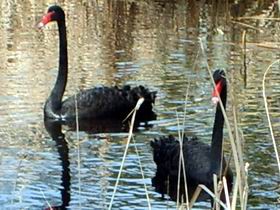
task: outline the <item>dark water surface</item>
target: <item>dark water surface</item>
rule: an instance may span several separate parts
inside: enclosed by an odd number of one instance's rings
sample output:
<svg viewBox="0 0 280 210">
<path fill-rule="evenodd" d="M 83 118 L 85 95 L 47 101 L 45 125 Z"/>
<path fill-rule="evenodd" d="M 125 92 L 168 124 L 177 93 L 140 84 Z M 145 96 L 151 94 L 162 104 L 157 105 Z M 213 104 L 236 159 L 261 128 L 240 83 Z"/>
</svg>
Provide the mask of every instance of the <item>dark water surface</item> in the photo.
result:
<svg viewBox="0 0 280 210">
<path fill-rule="evenodd" d="M 136 1 L 57 1 L 65 9 L 68 29 L 69 59 L 69 77 L 66 95 L 72 95 L 75 91 L 97 85 L 144 85 L 159 92 L 155 107 L 158 116 L 157 120 L 151 122 L 153 128 L 141 130 L 134 135 L 145 176 L 142 180 L 137 154 L 132 143 L 129 149 L 123 172 L 114 202 L 113 209 L 148 209 L 143 183 L 147 185 L 152 209 L 175 209 L 177 204 L 168 200 L 162 200 L 150 184 L 155 172 L 150 145 L 150 140 L 162 134 L 178 134 L 177 113 L 182 121 L 186 89 L 189 85 L 186 121 L 184 129 L 188 134 L 196 135 L 203 141 L 210 141 L 214 112 L 214 108 L 210 101 L 212 87 L 207 70 L 207 61 L 211 69 L 226 68 L 233 97 L 229 102 L 228 115 L 232 124 L 232 103 L 237 105 L 238 123 L 244 135 L 244 150 L 245 160 L 250 164 L 248 209 L 277 209 L 280 193 L 278 172 L 262 98 L 262 77 L 267 66 L 279 58 L 280 35 L 279 19 L 263 19 L 280 17 L 277 1 L 266 0 L 260 1 L 247 0 L 215 4 L 221 1 L 168 1 L 164 0 Z M 79 133 L 79 142 L 74 131 L 65 126 L 55 126 L 50 135 L 46 130 L 43 118 L 43 105 L 54 83 L 57 72 L 58 48 L 58 36 L 56 24 L 51 24 L 42 32 L 34 27 L 49 5 L 49 1 L 31 1 L 1 0 L 0 25 L 0 129 L 1 136 L 0 147 L 0 209 L 40 209 L 47 208 L 49 203 L 54 206 L 62 205 L 62 201 L 71 209 L 107 209 L 109 204 L 125 147 L 127 137 L 126 133 L 96 134 L 94 130 Z M 276 139 L 280 139 L 280 76 L 279 65 L 274 65 L 268 75 L 267 90 L 268 100 Z M 247 45 L 246 56 L 247 78 L 244 83 L 244 58 L 242 48 L 242 32 L 247 30 Z M 230 148 L 228 136 L 225 134 L 226 152 L 228 156 Z M 197 203 L 196 209 L 209 208 L 209 204 Z M 199 40 L 202 40 L 206 53 L 206 57 L 202 55 Z M 233 21 L 232 17 L 251 17 L 257 16 L 253 19 L 242 19 Z"/>
</svg>

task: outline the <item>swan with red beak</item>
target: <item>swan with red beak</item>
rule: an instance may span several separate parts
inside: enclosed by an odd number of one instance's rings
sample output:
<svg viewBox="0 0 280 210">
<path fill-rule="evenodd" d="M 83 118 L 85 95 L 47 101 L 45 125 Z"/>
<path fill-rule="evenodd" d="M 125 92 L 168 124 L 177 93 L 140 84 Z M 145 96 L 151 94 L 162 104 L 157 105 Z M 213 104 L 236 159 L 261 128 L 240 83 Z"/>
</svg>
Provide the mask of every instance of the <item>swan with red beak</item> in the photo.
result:
<svg viewBox="0 0 280 210">
<path fill-rule="evenodd" d="M 227 82 L 224 71 L 219 69 L 213 72 L 213 78 L 215 83 L 215 87 L 212 93 L 212 101 L 217 105 L 212 133 L 211 143 L 210 145 L 197 139 L 196 137 L 188 138 L 185 136 L 182 143 L 170 134 L 168 137 L 163 136 L 151 142 L 151 146 L 153 150 L 153 155 L 154 161 L 157 167 L 155 176 L 152 180 L 152 184 L 157 192 L 164 196 L 164 194 L 168 194 L 172 200 L 177 200 L 179 198 L 185 201 L 196 193 L 196 189 L 198 185 L 203 184 L 214 193 L 214 188 L 213 175 L 216 174 L 220 180 L 222 176 L 225 176 L 227 181 L 228 191 L 231 192 L 233 183 L 233 174 L 223 155 L 223 138 L 224 116 L 221 108 L 221 104 L 226 110 L 227 90 Z M 206 200 L 211 199 L 212 208 L 215 201 L 206 193 L 202 192 L 199 196 L 198 200 Z M 180 168 L 179 164 L 180 162 L 181 153 L 183 153 L 184 159 L 184 167 Z M 226 196 L 224 191 L 222 191 L 220 199 L 224 202 L 226 201 Z M 185 189 L 185 176 L 188 188 L 186 193 Z M 185 169 L 185 174 L 181 171 Z M 180 190 L 178 190 L 178 186 L 180 186 Z M 189 196 L 185 196 L 187 192 Z"/>
<path fill-rule="evenodd" d="M 54 86 L 48 98 L 45 103 L 44 110 L 44 114 L 45 118 L 55 119 L 65 121 L 75 120 L 77 115 L 79 119 L 91 119 L 100 120 L 111 119 L 123 121 L 126 117 L 137 104 L 138 99 L 143 98 L 145 99 L 138 112 L 137 120 L 142 121 L 146 121 L 151 119 L 155 119 L 156 115 L 152 110 L 156 96 L 156 92 L 153 92 L 142 86 L 132 87 L 126 85 L 120 88 L 116 86 L 112 87 L 94 87 L 86 90 L 82 90 L 75 95 L 72 96 L 63 101 L 62 99 L 66 87 L 68 74 L 68 60 L 67 37 L 67 33 L 65 19 L 65 14 L 62 8 L 57 5 L 49 6 L 47 13 L 42 18 L 36 27 L 41 28 L 53 21 L 57 23 L 59 38 L 59 61 L 57 78 Z"/>
</svg>

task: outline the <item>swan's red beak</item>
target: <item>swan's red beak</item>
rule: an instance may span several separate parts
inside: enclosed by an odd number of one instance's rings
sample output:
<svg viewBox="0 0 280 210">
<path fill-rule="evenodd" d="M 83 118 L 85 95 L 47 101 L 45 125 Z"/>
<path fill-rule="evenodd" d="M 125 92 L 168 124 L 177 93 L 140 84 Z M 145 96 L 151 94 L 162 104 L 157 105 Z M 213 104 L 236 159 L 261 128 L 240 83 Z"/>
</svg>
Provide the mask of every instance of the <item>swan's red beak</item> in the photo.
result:
<svg viewBox="0 0 280 210">
<path fill-rule="evenodd" d="M 219 101 L 219 96 L 222 90 L 222 81 L 220 80 L 215 86 L 215 87 L 212 93 L 212 102 L 216 105 Z"/>
<path fill-rule="evenodd" d="M 55 12 L 50 12 L 48 13 L 42 17 L 41 21 L 39 22 L 37 26 L 39 29 L 43 28 L 46 24 L 52 21 L 52 16 L 53 16 Z"/>
</svg>

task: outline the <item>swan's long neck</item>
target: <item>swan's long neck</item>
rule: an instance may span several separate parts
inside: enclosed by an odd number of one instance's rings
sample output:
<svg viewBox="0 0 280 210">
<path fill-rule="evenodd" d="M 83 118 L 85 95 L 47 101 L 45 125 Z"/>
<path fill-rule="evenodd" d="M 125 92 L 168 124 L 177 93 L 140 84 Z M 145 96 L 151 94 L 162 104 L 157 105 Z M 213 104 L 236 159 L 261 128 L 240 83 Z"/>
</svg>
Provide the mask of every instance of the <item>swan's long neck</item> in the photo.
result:
<svg viewBox="0 0 280 210">
<path fill-rule="evenodd" d="M 212 167 L 211 167 L 217 175 L 219 175 L 222 157 L 223 137 L 224 115 L 223 117 L 223 115 L 220 104 L 218 103 L 216 110 L 215 118 L 212 135 L 211 148 L 211 163 Z M 224 107 L 226 109 L 227 92 L 226 84 L 224 84 L 224 86 L 220 95 L 221 100 Z"/>
<path fill-rule="evenodd" d="M 59 117 L 62 104 L 62 99 L 65 89 L 67 83 L 68 65 L 67 45 L 66 28 L 65 21 L 63 20 L 64 21 L 59 21 L 57 22 L 59 31 L 59 69 L 56 81 L 54 86 L 49 97 L 46 102 L 45 107 L 45 114 L 50 117 L 56 117 L 54 118 Z"/>
</svg>

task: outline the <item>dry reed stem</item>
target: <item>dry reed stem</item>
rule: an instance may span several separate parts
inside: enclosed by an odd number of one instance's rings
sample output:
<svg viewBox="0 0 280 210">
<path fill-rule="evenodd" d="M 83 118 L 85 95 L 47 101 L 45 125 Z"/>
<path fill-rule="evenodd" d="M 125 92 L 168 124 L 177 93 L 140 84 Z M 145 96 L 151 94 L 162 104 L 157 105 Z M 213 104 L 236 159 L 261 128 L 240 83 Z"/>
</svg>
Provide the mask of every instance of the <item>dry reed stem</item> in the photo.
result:
<svg viewBox="0 0 280 210">
<path fill-rule="evenodd" d="M 131 124 L 129 129 L 129 133 L 126 146 L 122 160 L 121 164 L 117 178 L 114 188 L 114 190 L 111 199 L 110 204 L 108 210 L 111 210 L 112 208 L 114 199 L 119 182 L 123 168 L 124 164 L 128 149 L 131 139 L 133 135 L 133 130 L 136 114 L 137 110 L 139 109 L 141 105 L 144 101 L 144 98 L 140 98 L 137 102 L 136 106 L 135 106 L 131 121 Z"/>
<path fill-rule="evenodd" d="M 244 186 L 248 185 L 247 184 L 247 182 L 245 178 L 245 168 L 243 159 L 242 142 L 239 135 L 239 131 L 237 125 L 237 117 L 236 106 L 233 94 L 233 91 L 231 87 L 230 95 L 232 104 L 232 109 L 234 124 L 234 129 L 236 145 L 237 151 L 239 155 L 240 169 L 239 167 L 241 177 L 240 178 L 238 182 L 239 184 L 240 182 L 239 187 L 241 186 L 241 188 L 239 188 L 241 194 L 240 195 L 240 199 L 243 199 L 244 202 L 245 197 L 243 196 L 244 192 Z M 233 194 L 236 195 L 232 197 L 232 203 L 236 206 L 237 194 Z M 246 209 L 246 205 L 245 205 L 241 207 L 243 208 L 241 209 Z M 247 197 L 246 198 L 247 200 Z"/>
<path fill-rule="evenodd" d="M 245 176 L 244 165 L 243 156 L 242 145 L 241 147 L 242 143 L 239 135 L 239 130 L 237 124 L 237 119 L 236 106 L 233 99 L 232 101 L 231 99 L 232 103 L 232 109 L 234 124 L 235 137 L 237 142 L 239 142 L 235 145 L 237 146 L 238 153 L 240 157 L 239 162 L 240 160 L 240 165 L 242 166 L 241 170 L 243 177 Z M 231 97 L 233 98 L 232 94 Z"/>
<path fill-rule="evenodd" d="M 17 172 L 21 167 L 22 161 L 28 157 L 28 155 L 24 155 L 24 156 L 19 162 L 18 166 L 16 168 Z M 16 189 L 18 182 L 17 184 L 18 180 L 18 172 L 16 175 L 15 182 L 13 188 L 13 192 L 16 193 Z M 12 199 L 12 203 L 13 201 L 15 199 Z"/>
<path fill-rule="evenodd" d="M 243 197 L 245 208 L 247 205 L 248 198 L 248 194 L 249 188 L 248 183 L 247 179 L 248 181 L 248 174 L 249 164 L 250 163 L 246 162 L 245 167 L 245 179 L 246 183 L 245 181 L 246 185 L 244 187 L 244 195 L 243 193 L 244 199 Z"/>
<path fill-rule="evenodd" d="M 229 194 L 227 183 L 225 176 L 223 176 L 223 187 L 225 195 L 227 208 L 230 209 L 231 209 L 230 203 L 230 199 Z"/>
<path fill-rule="evenodd" d="M 235 19 L 240 20 L 272 20 L 279 21 L 280 19 L 280 18 L 266 17 L 255 16 L 252 16 L 248 17 L 238 17 Z"/>
<path fill-rule="evenodd" d="M 244 80 L 245 86 L 246 88 L 247 80 L 247 71 L 246 56 L 246 30 L 244 30 L 242 36 L 242 44 L 243 48 L 242 46 L 243 51 L 242 49 L 243 53 L 243 60 L 244 76 Z"/>
<path fill-rule="evenodd" d="M 230 21 L 233 23 L 235 23 L 247 28 L 255 30 L 260 32 L 263 33 L 263 30 L 256 27 L 252 26 L 251 25 L 236 21 L 232 20 Z"/>
<path fill-rule="evenodd" d="M 201 191 L 201 188 L 197 187 L 190 201 L 189 202 L 188 193 L 186 193 L 186 206 L 187 210 L 191 209 L 198 197 Z M 186 118 L 187 103 L 188 99 L 190 85 L 190 81 L 188 78 L 188 84 L 185 96 L 184 110 L 183 121 L 183 127 L 181 136 L 184 138 L 184 130 Z M 183 157 L 182 143 L 180 143 L 180 155 L 179 166 L 179 170 L 178 175 L 179 173 L 178 182 L 177 201 L 177 207 L 178 207 L 179 189 L 180 174 L 181 166 L 181 164 L 182 160 L 184 164 Z M 186 172 L 184 169 L 185 187 L 185 192 L 188 192 L 187 183 Z M 200 50 L 198 50 L 198 51 L 195 58 L 193 66 L 193 69 L 195 69 L 196 64 L 196 60 L 197 60 L 200 53 Z M 180 136 L 180 131 L 179 133 L 179 138 Z M 179 129 L 178 130 L 179 132 Z M 183 142 L 183 139 L 182 140 Z"/>
<path fill-rule="evenodd" d="M 184 180 L 185 180 L 184 184 L 186 195 L 186 201 L 187 209 L 189 209 L 188 207 L 189 205 L 187 189 L 188 190 L 187 184 L 186 171 L 185 166 L 185 162 L 183 154 L 183 136 L 180 135 L 180 130 L 179 128 L 180 124 L 177 110 L 176 112 L 178 127 L 179 142 L 180 148 L 179 164 L 178 177 L 177 194 L 177 208 L 179 207 L 180 191 L 180 181 L 181 171 L 181 167 L 183 167 L 183 172 Z"/>
<path fill-rule="evenodd" d="M 136 153 L 138 158 L 139 166 L 141 174 L 143 181 L 145 180 L 144 172 L 143 169 L 140 157 L 139 152 L 136 145 L 135 139 L 134 139 L 132 135 L 132 138 L 134 145 Z M 152 209 L 150 201 L 147 187 L 144 181 L 143 183 L 145 192 L 147 200 L 148 205 L 148 209 L 150 210 Z"/>
<path fill-rule="evenodd" d="M 122 123 L 126 122 L 127 119 L 134 113 L 135 109 L 135 108 L 131 110 L 131 111 L 122 122 Z"/>
<path fill-rule="evenodd" d="M 279 42 L 275 42 L 277 43 L 256 43 L 256 46 L 259 47 L 270 49 L 275 50 L 279 50 L 280 48 L 279 46 L 275 46 L 275 44 L 279 45 Z"/>
<path fill-rule="evenodd" d="M 182 134 L 180 134 L 180 125 L 179 118 L 177 110 L 176 112 L 177 120 L 178 132 L 180 148 L 179 166 L 178 175 L 177 195 L 177 209 L 179 205 L 180 180 L 181 172 L 181 166 L 183 166 L 183 172 L 184 180 L 185 180 L 184 184 L 186 195 L 186 202 L 187 210 L 189 210 L 189 204 L 188 191 L 186 174 L 185 167 L 185 162 L 183 154 L 183 149 L 184 131 L 186 117 L 187 101 L 187 100 L 189 92 L 190 82 L 188 79 L 188 84 L 185 96 L 184 112 L 183 119 L 183 124 Z M 198 54 L 197 55 L 198 57 Z"/>
<path fill-rule="evenodd" d="M 49 202 L 48 202 L 44 193 L 40 187 L 40 191 L 43 197 L 49 208 L 50 209 L 52 210 L 53 209 Z"/>
<path fill-rule="evenodd" d="M 199 196 L 199 195 L 201 192 L 202 188 L 198 187 L 197 187 L 189 203 L 189 208 L 191 209 L 194 204 Z"/>
<path fill-rule="evenodd" d="M 190 81 L 188 78 L 188 84 L 185 96 L 184 110 L 183 119 L 183 123 L 182 136 L 184 136 L 184 130 L 186 118 L 187 103 L 188 99 L 187 101 L 188 98 L 190 85 Z M 198 54 L 197 55 L 198 57 Z M 179 134 L 180 136 L 180 133 Z"/>
<path fill-rule="evenodd" d="M 266 76 L 271 67 L 275 64 L 280 62 L 280 58 L 269 65 L 265 72 L 263 76 L 262 84 L 263 92 L 263 97 L 265 108 L 266 113 L 268 121 L 269 127 L 270 132 L 274 149 L 277 162 L 279 173 L 279 177 L 280 175 L 280 161 L 278 152 L 277 145 L 274 135 L 271 121 L 269 113 L 269 111 L 266 97 L 265 88 L 265 82 Z"/>
<path fill-rule="evenodd" d="M 204 185 L 200 184 L 198 187 L 202 188 L 203 190 L 213 198 L 215 202 L 219 203 L 225 210 L 228 210 L 227 206 L 217 197 L 216 197 L 214 193 Z"/>
<path fill-rule="evenodd" d="M 180 202 L 180 194 L 179 196 L 180 192 L 179 194 L 180 190 L 180 179 L 181 173 L 182 161 L 183 163 L 184 165 L 184 162 L 182 160 L 181 155 L 183 153 L 182 149 L 181 136 L 179 130 L 180 125 L 179 120 L 178 113 L 176 109 L 176 115 L 178 130 L 178 134 L 180 149 L 179 163 L 178 174 L 177 192 L 177 198 L 176 205 L 178 209 L 180 205 L 179 206 Z"/>
<path fill-rule="evenodd" d="M 236 208 L 238 193 L 238 189 L 239 185 L 238 183 L 240 182 L 240 178 L 238 177 L 236 177 L 236 179 L 234 183 L 232 196 L 231 209 L 233 210 L 237 209 Z"/>
<path fill-rule="evenodd" d="M 77 165 L 78 169 L 78 186 L 79 200 L 78 198 L 79 205 L 79 209 L 81 209 L 81 198 L 80 200 L 81 194 L 81 169 L 80 162 L 81 164 L 80 149 L 80 144 L 79 140 L 80 142 L 79 133 L 79 115 L 78 111 L 77 98 L 75 93 L 74 97 L 75 105 L 75 109 L 76 119 L 75 117 L 76 123 L 76 130 L 77 146 L 78 163 Z"/>
<path fill-rule="evenodd" d="M 213 174 L 213 179 L 214 191 L 215 197 L 218 197 L 218 190 L 217 175 L 215 174 Z M 218 204 L 215 200 L 213 204 L 214 205 L 216 210 L 218 210 Z"/>
</svg>

